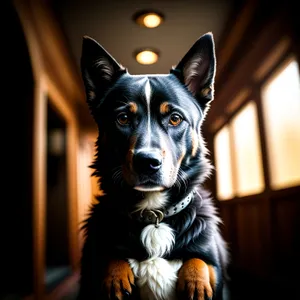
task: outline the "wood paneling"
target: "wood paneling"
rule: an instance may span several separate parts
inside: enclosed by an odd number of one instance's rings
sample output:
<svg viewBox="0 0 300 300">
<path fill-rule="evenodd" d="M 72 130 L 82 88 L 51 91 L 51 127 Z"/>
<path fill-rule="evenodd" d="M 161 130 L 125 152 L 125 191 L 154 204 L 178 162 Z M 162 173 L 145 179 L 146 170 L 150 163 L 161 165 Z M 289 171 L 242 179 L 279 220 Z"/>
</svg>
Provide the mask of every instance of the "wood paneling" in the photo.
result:
<svg viewBox="0 0 300 300">
<path fill-rule="evenodd" d="M 300 247 L 300 191 L 295 190 L 294 194 L 286 195 L 283 197 L 274 197 L 271 199 L 272 203 L 272 248 L 273 252 L 272 271 L 279 277 L 286 277 L 290 278 L 298 275 L 297 274 L 300 266 L 300 257 L 299 259 Z"/>
<path fill-rule="evenodd" d="M 298 272 L 300 265 L 300 223 L 299 219 L 300 211 L 300 187 L 293 189 L 293 193 L 286 193 L 282 192 L 285 196 L 275 196 L 270 199 L 263 195 L 259 197 L 249 197 L 242 199 L 220 202 L 220 211 L 224 223 L 223 230 L 225 238 L 229 245 L 230 252 L 232 256 L 231 262 L 231 266 L 235 271 L 244 273 L 260 279 L 271 285 L 279 280 L 288 280 L 295 281 L 299 276 Z M 270 218 L 265 218 L 266 211 L 270 216 Z M 267 223 L 268 219 L 271 223 Z"/>
<path fill-rule="evenodd" d="M 272 163 L 267 155 L 265 138 L 266 132 L 264 127 L 260 96 L 262 83 L 273 73 L 281 62 L 294 50 L 294 55 L 299 58 L 300 40 L 298 34 L 295 39 L 295 33 L 299 33 L 299 27 L 295 28 L 295 12 L 291 12 L 284 3 L 273 7 L 269 14 L 268 5 L 259 2 L 257 9 L 248 23 L 247 35 L 241 36 L 238 42 L 232 44 L 230 39 L 223 38 L 223 44 L 230 48 L 231 58 L 226 60 L 226 64 L 221 63 L 222 70 L 216 81 L 215 99 L 204 123 L 204 134 L 207 138 L 207 145 L 209 149 L 214 149 L 213 141 L 214 135 L 222 125 L 219 120 L 224 124 L 228 123 L 242 104 L 253 99 L 257 103 L 265 182 L 266 188 L 261 194 L 217 202 L 223 222 L 222 231 L 228 244 L 232 256 L 230 265 L 231 285 L 233 293 L 233 299 L 295 299 L 299 296 L 296 292 L 300 278 L 299 272 L 300 264 L 300 186 L 275 191 L 270 188 L 269 167 Z M 231 102 L 244 90 L 248 90 L 247 94 L 241 103 Z M 213 175 L 207 184 L 216 196 L 215 183 L 215 176 Z M 225 37 L 233 29 L 227 28 L 224 33 Z M 265 19 L 261 16 L 263 11 L 268 14 Z M 233 26 L 241 26 L 236 22 L 232 22 Z M 260 14 L 259 28 L 256 23 Z M 237 59 L 232 57 L 239 52 Z M 214 163 L 214 154 L 210 155 Z M 240 30 L 244 30 L 243 24 Z M 258 292 L 261 288 L 262 292 Z"/>
<path fill-rule="evenodd" d="M 33 90 L 32 101 L 32 126 L 30 131 L 32 135 L 32 141 L 28 138 L 28 142 L 32 147 L 32 159 L 31 164 L 32 174 L 31 178 L 32 196 L 32 202 L 29 208 L 32 212 L 32 233 L 31 259 L 32 277 L 29 271 L 27 275 L 33 286 L 31 290 L 33 298 L 37 300 L 45 299 L 45 284 L 44 280 L 46 259 L 45 253 L 46 217 L 46 190 L 47 116 L 47 106 L 48 100 L 66 122 L 67 171 L 68 207 L 68 214 L 66 219 L 68 230 L 68 245 L 69 257 L 74 273 L 78 269 L 80 255 L 78 227 L 77 186 L 78 182 L 77 173 L 77 157 L 79 133 L 79 127 L 87 124 L 91 117 L 84 102 L 82 90 L 76 73 L 70 64 L 62 36 L 52 17 L 51 12 L 47 10 L 46 2 L 31 0 L 22 1 L 17 0 L 13 2 L 21 22 L 28 48 L 33 75 L 33 84 L 29 87 Z M 30 126 L 30 122 L 26 125 L 20 124 L 18 126 Z M 45 33 L 49 38 L 45 43 Z M 17 62 L 16 55 L 12 58 Z"/>
</svg>

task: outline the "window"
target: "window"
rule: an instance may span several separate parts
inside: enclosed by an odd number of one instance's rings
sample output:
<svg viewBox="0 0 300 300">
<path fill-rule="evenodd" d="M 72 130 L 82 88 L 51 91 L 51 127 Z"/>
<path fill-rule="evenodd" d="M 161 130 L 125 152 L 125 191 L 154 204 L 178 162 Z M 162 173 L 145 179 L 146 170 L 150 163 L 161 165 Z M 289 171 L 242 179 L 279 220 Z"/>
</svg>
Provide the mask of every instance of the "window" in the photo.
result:
<svg viewBox="0 0 300 300">
<path fill-rule="evenodd" d="M 267 160 L 270 179 L 270 189 L 275 190 L 300 185 L 300 81 L 299 68 L 295 59 L 289 59 L 279 70 L 260 85 L 261 99 L 254 100 L 261 101 L 261 116 L 265 129 L 265 136 L 261 139 L 265 139 Z M 240 110 L 227 121 L 214 137 L 214 146 L 217 188 L 217 196 L 219 200 L 226 200 L 260 193 L 265 190 L 265 184 L 263 170 L 263 163 L 260 143 L 258 113 L 256 104 L 260 102 L 251 101 L 251 91 L 238 104 L 245 103 Z M 229 117 L 234 111 L 227 111 Z M 236 98 L 230 103 L 235 103 Z"/>
<path fill-rule="evenodd" d="M 217 181 L 217 187 L 218 185 L 217 195 L 218 199 L 224 200 L 229 199 L 233 197 L 233 185 L 231 176 L 232 176 L 231 160 L 230 145 L 230 139 L 229 130 L 228 126 L 224 126 L 218 133 L 215 138 L 215 142 L 214 146 L 216 165 L 217 173 L 216 171 Z"/>
<path fill-rule="evenodd" d="M 266 136 L 267 148 L 270 165 L 269 164 L 270 174 L 270 184 L 273 189 L 278 189 L 295 185 L 300 184 L 300 81 L 298 65 L 295 60 L 290 60 L 281 70 L 264 85 L 262 92 L 262 99 L 264 119 L 266 130 Z"/>
<path fill-rule="evenodd" d="M 217 184 L 217 193 L 218 199 L 223 200 L 230 199 L 235 195 L 239 197 L 262 192 L 264 189 L 264 182 L 258 130 L 258 125 L 256 107 L 255 103 L 252 101 L 245 105 L 241 110 L 232 120 L 229 124 L 220 130 L 215 137 L 215 157 Z"/>
<path fill-rule="evenodd" d="M 245 196 L 250 194 L 254 194 L 262 192 L 264 188 L 264 184 L 262 164 L 259 137 L 256 107 L 255 103 L 251 101 L 236 115 L 231 123 L 232 134 L 233 143 L 232 147 L 233 147 L 236 182 L 236 192 L 237 196 Z"/>
</svg>

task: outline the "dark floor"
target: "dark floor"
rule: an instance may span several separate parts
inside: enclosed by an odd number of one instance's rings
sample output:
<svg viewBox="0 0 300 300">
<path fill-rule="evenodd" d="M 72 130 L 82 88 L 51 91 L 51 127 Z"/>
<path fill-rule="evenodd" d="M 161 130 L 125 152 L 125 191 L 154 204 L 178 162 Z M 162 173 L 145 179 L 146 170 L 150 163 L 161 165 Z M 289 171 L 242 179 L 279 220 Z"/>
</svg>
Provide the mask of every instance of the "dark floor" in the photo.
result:
<svg viewBox="0 0 300 300">
<path fill-rule="evenodd" d="M 300 300 L 300 280 L 294 279 L 289 281 L 281 279 L 265 281 L 260 280 L 256 277 L 235 272 L 231 274 L 231 281 L 229 285 L 229 296 L 228 300 L 276 300 Z M 52 299 L 63 300 L 76 300 L 79 288 L 77 275 L 68 282 L 64 289 L 60 290 Z M 0 295 L 0 300 L 22 300 L 21 296 L 13 295 Z"/>
<path fill-rule="evenodd" d="M 239 273 L 231 275 L 230 292 L 230 300 L 269 300 L 300 300 L 300 294 L 299 290 L 300 280 L 295 278 L 289 280 L 281 278 L 265 280 L 262 280 L 257 277 Z"/>
<path fill-rule="evenodd" d="M 77 284 L 75 287 L 74 285 L 74 289 L 67 295 L 63 296 L 58 300 L 76 300 L 78 292 L 79 287 L 78 286 Z"/>
</svg>

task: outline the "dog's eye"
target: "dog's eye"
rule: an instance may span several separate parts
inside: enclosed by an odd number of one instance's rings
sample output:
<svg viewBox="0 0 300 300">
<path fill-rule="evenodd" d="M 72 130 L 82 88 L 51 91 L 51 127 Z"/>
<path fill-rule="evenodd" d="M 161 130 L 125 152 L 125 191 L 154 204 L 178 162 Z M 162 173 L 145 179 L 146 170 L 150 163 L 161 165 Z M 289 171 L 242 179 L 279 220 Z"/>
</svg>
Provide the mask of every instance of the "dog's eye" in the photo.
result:
<svg viewBox="0 0 300 300">
<path fill-rule="evenodd" d="M 128 125 L 130 123 L 129 116 L 125 113 L 120 113 L 117 117 L 117 122 L 121 125 Z"/>
<path fill-rule="evenodd" d="M 169 123 L 169 124 L 173 126 L 177 126 L 182 122 L 183 118 L 178 114 L 173 114 L 170 116 Z"/>
</svg>

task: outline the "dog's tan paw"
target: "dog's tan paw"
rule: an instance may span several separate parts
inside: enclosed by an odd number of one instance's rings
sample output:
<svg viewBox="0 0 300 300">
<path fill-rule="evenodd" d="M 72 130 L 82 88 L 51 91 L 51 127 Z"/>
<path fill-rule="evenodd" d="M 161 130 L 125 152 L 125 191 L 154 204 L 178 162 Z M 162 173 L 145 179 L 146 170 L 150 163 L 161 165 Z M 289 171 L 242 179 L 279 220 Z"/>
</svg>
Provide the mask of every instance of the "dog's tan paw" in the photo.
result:
<svg viewBox="0 0 300 300">
<path fill-rule="evenodd" d="M 127 261 L 121 260 L 114 260 L 109 263 L 107 270 L 106 276 L 103 282 L 107 295 L 109 299 L 117 299 L 122 300 L 125 294 L 127 296 L 132 293 L 132 285 L 134 285 L 134 275 Z"/>
<path fill-rule="evenodd" d="M 215 274 L 213 268 L 200 259 L 193 258 L 185 262 L 179 271 L 178 277 L 177 288 L 178 293 L 182 298 L 192 300 L 204 300 L 208 298 L 211 299 L 213 295 L 213 290 L 211 284 L 215 284 L 214 283 Z M 212 272 L 212 274 L 209 273 Z"/>
</svg>

